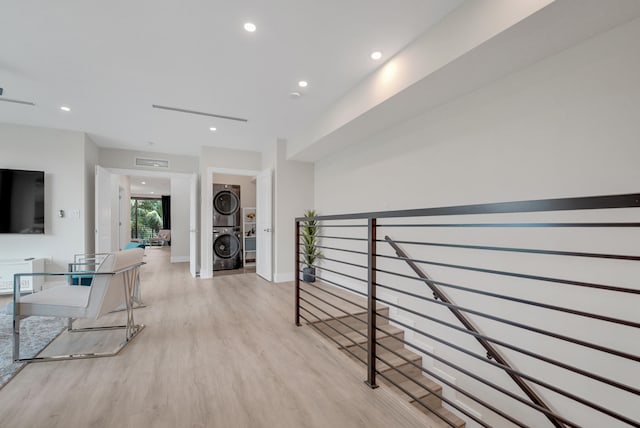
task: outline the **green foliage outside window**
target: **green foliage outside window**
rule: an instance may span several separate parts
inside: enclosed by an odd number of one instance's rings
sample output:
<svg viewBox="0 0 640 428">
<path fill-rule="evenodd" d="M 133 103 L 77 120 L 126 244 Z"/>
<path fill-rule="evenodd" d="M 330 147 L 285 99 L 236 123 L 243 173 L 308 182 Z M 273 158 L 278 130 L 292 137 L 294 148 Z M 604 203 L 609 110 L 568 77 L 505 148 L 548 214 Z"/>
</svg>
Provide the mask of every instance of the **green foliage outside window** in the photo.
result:
<svg viewBox="0 0 640 428">
<path fill-rule="evenodd" d="M 139 199 L 131 198 L 131 238 L 136 239 L 148 240 L 149 238 L 157 236 L 158 231 L 162 229 L 162 204 L 161 200 L 151 199 Z"/>
</svg>

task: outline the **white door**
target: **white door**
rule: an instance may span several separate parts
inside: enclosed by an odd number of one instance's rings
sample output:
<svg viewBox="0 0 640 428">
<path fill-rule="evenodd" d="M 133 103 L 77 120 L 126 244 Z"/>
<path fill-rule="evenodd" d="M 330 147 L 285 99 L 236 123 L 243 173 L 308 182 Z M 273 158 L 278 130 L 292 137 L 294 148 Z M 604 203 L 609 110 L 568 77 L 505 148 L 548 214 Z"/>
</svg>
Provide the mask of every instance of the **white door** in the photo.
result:
<svg viewBox="0 0 640 428">
<path fill-rule="evenodd" d="M 95 190 L 95 228 L 96 226 L 95 252 L 98 253 L 112 252 L 112 238 L 113 234 L 112 227 L 112 201 L 113 197 L 112 190 L 112 175 L 109 171 L 102 167 L 96 165 Z"/>
<path fill-rule="evenodd" d="M 272 173 L 271 169 L 267 169 L 259 174 L 257 178 L 256 201 L 256 273 L 268 281 L 272 281 Z"/>
<path fill-rule="evenodd" d="M 189 254 L 190 268 L 191 275 L 195 278 L 198 270 L 197 261 L 197 239 L 198 235 L 197 224 L 197 175 L 193 173 L 190 183 L 190 212 L 189 235 L 190 250 Z"/>
<path fill-rule="evenodd" d="M 119 207 L 118 228 L 119 232 L 118 241 L 118 249 L 122 250 L 129 241 L 130 235 L 131 234 L 129 221 L 125 220 L 130 216 L 130 199 L 127 197 L 129 193 L 125 191 L 124 187 L 120 186 L 118 192 L 119 192 L 118 199 Z"/>
</svg>

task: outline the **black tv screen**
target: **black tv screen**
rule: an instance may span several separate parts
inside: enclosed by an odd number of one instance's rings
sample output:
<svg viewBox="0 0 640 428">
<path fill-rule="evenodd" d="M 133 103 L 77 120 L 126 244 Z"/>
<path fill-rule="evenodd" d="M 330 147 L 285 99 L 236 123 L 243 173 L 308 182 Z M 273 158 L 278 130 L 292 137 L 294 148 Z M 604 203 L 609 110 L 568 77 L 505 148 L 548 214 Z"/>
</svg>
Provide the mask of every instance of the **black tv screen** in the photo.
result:
<svg viewBox="0 0 640 428">
<path fill-rule="evenodd" d="M 44 234 L 44 172 L 6 169 L 0 169 L 0 233 Z"/>
</svg>

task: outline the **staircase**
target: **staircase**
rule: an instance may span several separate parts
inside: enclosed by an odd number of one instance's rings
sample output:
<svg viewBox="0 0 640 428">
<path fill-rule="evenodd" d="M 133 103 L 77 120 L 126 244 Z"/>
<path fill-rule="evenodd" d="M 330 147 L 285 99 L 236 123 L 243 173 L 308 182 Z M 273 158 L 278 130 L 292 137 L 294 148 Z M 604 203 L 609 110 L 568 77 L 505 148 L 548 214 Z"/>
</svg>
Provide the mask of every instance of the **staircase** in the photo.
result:
<svg viewBox="0 0 640 428">
<path fill-rule="evenodd" d="M 448 410 L 442 407 L 441 395 L 442 387 L 424 375 L 418 367 L 422 367 L 422 356 L 406 348 L 399 339 L 404 339 L 404 331 L 389 324 L 386 318 L 378 316 L 376 323 L 381 331 L 377 331 L 377 354 L 379 358 L 376 363 L 378 372 L 377 380 L 401 396 L 422 412 L 429 416 L 437 427 L 465 427 L 464 421 Z M 362 363 L 367 359 L 366 349 L 367 345 L 367 311 L 363 308 L 366 304 L 366 300 L 359 296 L 319 283 L 311 285 L 305 284 L 302 290 L 309 290 L 324 301 L 311 297 L 306 291 L 300 295 L 310 303 L 303 305 L 316 316 L 304 316 L 311 321 L 310 325 L 333 340 L 341 350 L 353 359 Z M 385 316 L 389 316 L 389 308 L 383 305 L 378 305 L 377 312 Z M 385 377 L 394 382 L 411 395 L 409 395 L 391 384 Z M 330 291 L 334 296 L 322 292 L 321 290 Z M 354 304 L 346 303 L 343 299 L 347 299 Z M 412 361 L 417 367 L 406 361 Z M 443 418 L 451 422 L 446 423 Z M 416 383 L 421 383 L 424 387 Z"/>
</svg>

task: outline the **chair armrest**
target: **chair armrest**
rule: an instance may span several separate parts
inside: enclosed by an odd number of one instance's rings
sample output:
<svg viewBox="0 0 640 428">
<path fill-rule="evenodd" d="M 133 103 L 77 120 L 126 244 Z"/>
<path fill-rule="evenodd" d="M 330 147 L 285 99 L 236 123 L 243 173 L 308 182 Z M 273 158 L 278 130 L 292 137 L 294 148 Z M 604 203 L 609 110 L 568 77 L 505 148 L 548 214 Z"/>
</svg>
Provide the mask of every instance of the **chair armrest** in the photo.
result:
<svg viewBox="0 0 640 428">
<path fill-rule="evenodd" d="M 80 274 L 77 272 L 56 272 L 52 273 L 42 272 L 31 272 L 27 273 L 14 273 L 14 303 L 18 299 L 19 301 L 20 291 L 20 278 L 25 276 L 38 277 L 46 277 L 50 276 L 57 277 L 55 276 L 69 277 Z M 94 275 L 112 275 L 116 273 L 112 272 L 105 272 L 87 271 L 83 273 Z"/>
</svg>

